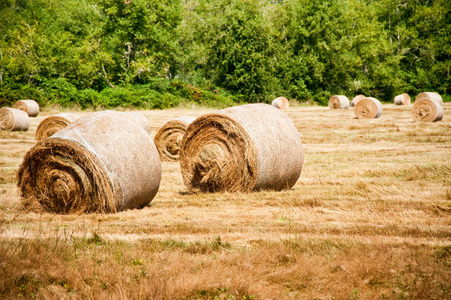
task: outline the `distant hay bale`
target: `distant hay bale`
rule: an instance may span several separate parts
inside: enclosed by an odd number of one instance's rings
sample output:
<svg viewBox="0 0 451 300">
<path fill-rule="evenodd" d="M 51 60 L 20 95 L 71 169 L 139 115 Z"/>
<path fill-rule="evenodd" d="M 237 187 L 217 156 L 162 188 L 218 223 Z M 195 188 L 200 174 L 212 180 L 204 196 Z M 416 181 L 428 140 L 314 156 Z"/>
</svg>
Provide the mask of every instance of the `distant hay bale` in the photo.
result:
<svg viewBox="0 0 451 300">
<path fill-rule="evenodd" d="M 64 113 L 48 117 L 42 121 L 40 123 L 37 128 L 36 133 L 36 141 L 38 142 L 45 138 L 49 137 L 63 129 L 81 117 L 77 115 L 69 113 Z"/>
<path fill-rule="evenodd" d="M 32 209 L 37 208 L 56 213 L 113 212 L 144 206 L 152 200 L 158 191 L 161 177 L 161 164 L 157 150 L 149 134 L 140 126 L 134 122 L 124 113 L 112 111 L 103 111 L 90 114 L 77 120 L 62 130 L 49 137 L 38 142 L 25 156 L 18 173 L 18 183 L 25 206 Z"/>
<path fill-rule="evenodd" d="M 191 116 L 182 116 L 169 121 L 163 126 L 159 129 L 155 136 L 154 140 L 155 146 L 156 146 L 162 160 L 169 161 L 179 161 L 180 157 L 179 154 L 182 142 L 186 129 L 196 118 Z"/>
<path fill-rule="evenodd" d="M 32 100 L 20 100 L 15 103 L 14 108 L 19 109 L 24 111 L 31 117 L 36 117 L 39 113 L 40 109 L 38 104 L 36 101 Z"/>
<path fill-rule="evenodd" d="M 263 104 L 249 104 L 221 110 L 201 116 L 191 123 L 186 130 L 180 153 L 181 170 L 185 186 L 192 192 L 213 192 L 226 191 L 230 192 L 241 191 L 245 192 L 263 189 L 278 190 L 291 188 L 299 178 L 303 164 L 303 151 L 300 136 L 291 119 L 282 111 L 271 105 Z"/>
<path fill-rule="evenodd" d="M 147 117 L 143 114 L 139 112 L 125 112 L 125 114 L 129 117 L 136 123 L 142 127 L 143 127 L 146 132 L 149 133 L 150 129 L 150 126 Z"/>
<path fill-rule="evenodd" d="M 360 100 L 356 103 L 354 111 L 356 116 L 360 119 L 364 119 L 379 118 L 382 114 L 383 109 L 382 105 L 380 101 L 372 97 L 365 97 Z"/>
<path fill-rule="evenodd" d="M 29 116 L 25 111 L 17 109 L 11 108 L 0 108 L 0 129 L 8 131 L 27 131 L 29 127 Z"/>
<path fill-rule="evenodd" d="M 366 97 L 363 95 L 358 95 L 356 96 L 352 99 L 351 104 L 351 105 L 349 106 L 354 107 L 357 102 Z"/>
<path fill-rule="evenodd" d="M 335 95 L 331 97 L 330 97 L 328 105 L 330 109 L 348 109 L 349 107 L 349 100 L 346 96 L 340 95 Z"/>
<path fill-rule="evenodd" d="M 406 93 L 402 93 L 404 94 L 397 95 L 394 99 L 394 104 L 399 105 L 410 105 L 411 101 L 411 100 L 410 96 Z"/>
<path fill-rule="evenodd" d="M 416 101 L 415 102 L 412 108 L 411 113 L 413 120 L 417 122 L 434 122 L 442 120 L 444 113 L 443 107 L 438 103 L 429 99 L 424 98 Z"/>
<path fill-rule="evenodd" d="M 278 97 L 272 101 L 272 105 L 275 106 L 275 107 L 284 110 L 282 109 L 287 109 L 289 106 L 289 102 L 287 98 L 283 97 Z"/>
<path fill-rule="evenodd" d="M 424 92 L 420 93 L 416 96 L 415 101 L 416 102 L 419 100 L 423 99 L 427 99 L 433 101 L 442 106 L 443 106 L 443 100 L 439 93 L 432 92 Z"/>
</svg>

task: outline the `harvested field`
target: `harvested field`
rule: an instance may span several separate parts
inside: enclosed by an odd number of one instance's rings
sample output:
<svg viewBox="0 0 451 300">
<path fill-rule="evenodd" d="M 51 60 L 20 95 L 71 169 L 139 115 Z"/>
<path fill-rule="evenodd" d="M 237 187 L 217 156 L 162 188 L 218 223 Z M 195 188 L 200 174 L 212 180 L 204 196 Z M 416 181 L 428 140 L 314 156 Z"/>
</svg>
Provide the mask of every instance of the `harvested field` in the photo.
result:
<svg viewBox="0 0 451 300">
<path fill-rule="evenodd" d="M 184 187 L 179 162 L 162 162 L 162 177 L 159 191 L 148 207 L 111 214 L 71 214 L 31 213 L 22 208 L 17 182 L 17 172 L 26 152 L 35 145 L 35 133 L 39 122 L 57 112 L 42 110 L 38 117 L 31 119 L 28 132 L 0 131 L 0 298 L 77 299 L 359 299 L 446 299 L 450 295 L 451 269 L 451 103 L 444 103 L 443 121 L 431 123 L 413 122 L 410 105 L 385 104 L 381 119 L 356 119 L 353 109 L 337 110 L 314 106 L 292 106 L 285 111 L 293 121 L 301 136 L 304 153 L 304 164 L 299 180 L 290 190 L 243 193 L 206 193 L 192 194 Z M 167 121 L 182 115 L 200 116 L 215 109 L 192 108 L 157 111 L 141 111 L 149 121 L 151 138 Z M 77 111 L 82 116 L 90 113 Z"/>
</svg>

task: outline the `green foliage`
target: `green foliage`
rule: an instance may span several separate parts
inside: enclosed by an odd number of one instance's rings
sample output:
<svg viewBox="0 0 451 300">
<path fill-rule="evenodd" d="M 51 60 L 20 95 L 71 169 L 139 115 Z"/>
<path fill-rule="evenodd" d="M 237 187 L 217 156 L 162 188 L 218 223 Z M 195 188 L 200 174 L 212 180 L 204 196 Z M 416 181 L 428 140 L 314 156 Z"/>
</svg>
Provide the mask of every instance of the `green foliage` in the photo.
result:
<svg viewBox="0 0 451 300">
<path fill-rule="evenodd" d="M 32 99 L 38 102 L 39 106 L 43 106 L 46 104 L 45 97 L 42 90 L 35 86 L 26 84 L 21 84 L 14 82 L 4 81 L 0 83 L 0 107 L 7 106 L 12 107 L 18 99 Z"/>
<path fill-rule="evenodd" d="M 187 14 L 183 29 L 185 34 L 182 43 L 184 47 L 186 59 L 186 66 L 189 71 L 194 73 L 194 70 L 199 69 L 201 74 L 215 85 L 235 93 L 246 95 L 246 102 L 253 102 L 262 101 L 271 89 L 273 83 L 271 61 L 268 57 L 273 57 L 270 43 L 269 26 L 264 15 L 261 2 L 256 0 L 221 0 L 209 1 L 205 0 L 188 3 L 193 6 L 187 10 Z"/>
<path fill-rule="evenodd" d="M 110 65 L 115 75 L 115 80 L 121 80 L 128 83 L 132 82 L 143 83 L 147 79 L 156 76 L 173 76 L 178 49 L 177 44 L 177 33 L 176 28 L 181 19 L 181 10 L 180 1 L 156 0 L 152 1 L 140 0 L 129 1 L 117 0 L 97 0 L 99 6 L 104 17 L 102 37 L 106 48 L 113 58 Z"/>
<path fill-rule="evenodd" d="M 313 99 L 324 106 L 332 94 L 344 94 L 350 96 L 365 94 L 390 102 L 396 94 L 407 92 L 412 96 L 423 91 L 438 91 L 446 101 L 451 95 L 451 3 L 446 0 L 427 1 L 419 0 L 341 0 L 333 1 L 311 0 L 262 1 L 256 0 L 188 0 L 184 1 L 150 0 L 51 0 L 3 0 L 0 4 L 0 100 L 2 105 L 10 105 L 19 99 L 33 98 L 43 105 L 50 103 L 66 106 L 95 107 L 128 107 L 163 108 L 176 106 L 186 102 L 210 106 L 224 107 L 244 102 L 269 102 L 279 95 L 302 101 Z"/>
<path fill-rule="evenodd" d="M 451 4 L 448 0 L 426 1 L 400 0 L 381 0 L 376 3 L 375 8 L 379 13 L 379 20 L 389 32 L 389 42 L 395 46 L 397 54 L 401 56 L 401 77 L 406 83 L 407 90 L 413 94 L 425 91 L 434 91 L 444 94 L 451 94 L 451 34 Z"/>
</svg>

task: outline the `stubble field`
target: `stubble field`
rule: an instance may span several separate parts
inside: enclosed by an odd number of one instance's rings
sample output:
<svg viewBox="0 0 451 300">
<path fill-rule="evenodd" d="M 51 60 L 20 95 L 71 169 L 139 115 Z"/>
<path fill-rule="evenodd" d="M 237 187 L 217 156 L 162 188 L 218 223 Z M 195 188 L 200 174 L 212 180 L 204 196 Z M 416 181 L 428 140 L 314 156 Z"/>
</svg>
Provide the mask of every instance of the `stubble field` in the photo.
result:
<svg viewBox="0 0 451 300">
<path fill-rule="evenodd" d="M 44 110 L 37 118 L 32 118 L 29 132 L 0 132 L 0 298 L 75 299 L 416 299 L 451 299 L 451 103 L 444 103 L 444 121 L 433 123 L 414 123 L 410 115 L 411 106 L 384 105 L 383 118 L 368 120 L 355 119 L 353 109 L 336 110 L 315 106 L 293 106 L 286 111 L 298 129 L 303 143 L 305 162 L 300 178 L 291 190 L 276 192 L 189 194 L 183 183 L 178 162 L 163 162 L 161 184 L 158 194 L 148 207 L 111 214 L 62 215 L 27 211 L 22 206 L 17 184 L 17 171 L 25 154 L 35 143 L 35 132 L 40 121 L 58 112 L 56 108 Z M 183 115 L 197 116 L 214 110 L 199 108 L 181 108 L 159 111 L 141 111 L 149 120 L 152 139 L 160 127 L 170 119 Z M 82 115 L 90 113 L 86 111 L 70 111 Z"/>
</svg>

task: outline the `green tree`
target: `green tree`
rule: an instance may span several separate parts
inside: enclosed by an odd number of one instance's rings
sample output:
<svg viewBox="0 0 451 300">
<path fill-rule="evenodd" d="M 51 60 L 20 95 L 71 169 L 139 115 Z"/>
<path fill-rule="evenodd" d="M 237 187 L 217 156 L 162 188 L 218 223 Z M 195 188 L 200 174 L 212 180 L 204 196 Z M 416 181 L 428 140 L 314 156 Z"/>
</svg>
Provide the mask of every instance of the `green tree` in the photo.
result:
<svg viewBox="0 0 451 300">
<path fill-rule="evenodd" d="M 272 22 L 274 38 L 280 46 L 280 59 L 276 76 L 282 76 L 281 81 L 287 93 L 299 99 L 303 99 L 312 97 L 323 103 L 327 101 L 331 94 L 343 93 L 352 95 L 358 93 L 364 93 L 375 97 L 387 99 L 393 94 L 394 88 L 398 82 L 393 80 L 400 57 L 393 55 L 387 37 L 387 33 L 377 18 L 377 13 L 373 6 L 367 5 L 364 1 L 356 0 L 322 1 L 293 0 L 282 3 L 280 8 L 274 10 Z"/>
<path fill-rule="evenodd" d="M 401 64 L 402 76 L 406 83 L 405 89 L 410 92 L 417 93 L 428 90 L 435 91 L 444 94 L 451 94 L 451 2 L 446 0 L 436 0 L 432 1 L 420 0 L 382 0 L 376 2 L 378 9 L 380 22 L 385 25 L 390 34 L 389 41 L 396 45 L 396 52 L 402 56 Z"/>
<path fill-rule="evenodd" d="M 212 1 L 204 0 L 188 1 L 183 27 L 184 37 L 181 41 L 186 55 L 187 69 L 194 74 L 197 71 L 211 83 L 211 87 L 217 87 L 226 89 L 234 93 L 242 95 L 245 101 L 254 102 L 262 101 L 275 85 L 272 66 L 273 51 L 269 34 L 270 28 L 263 12 L 261 1 L 253 0 L 216 0 Z"/>
<path fill-rule="evenodd" d="M 162 76 L 174 77 L 176 73 L 177 59 L 179 51 L 177 46 L 178 38 L 176 29 L 181 20 L 181 6 L 180 1 L 157 0 L 153 1 L 143 0 L 126 1 L 122 0 L 96 0 L 105 18 L 102 25 L 103 31 L 101 35 L 103 45 L 112 58 L 112 63 L 103 67 L 113 74 L 113 79 L 117 81 L 143 83 L 152 78 Z"/>
</svg>

